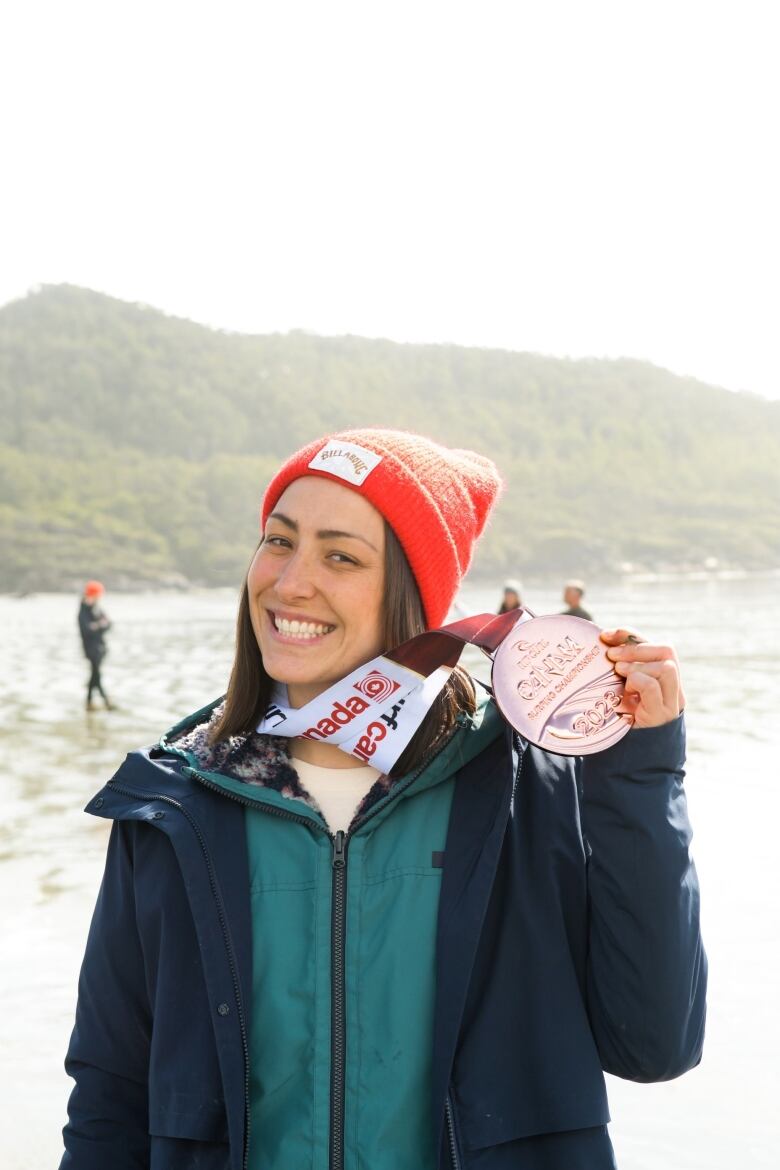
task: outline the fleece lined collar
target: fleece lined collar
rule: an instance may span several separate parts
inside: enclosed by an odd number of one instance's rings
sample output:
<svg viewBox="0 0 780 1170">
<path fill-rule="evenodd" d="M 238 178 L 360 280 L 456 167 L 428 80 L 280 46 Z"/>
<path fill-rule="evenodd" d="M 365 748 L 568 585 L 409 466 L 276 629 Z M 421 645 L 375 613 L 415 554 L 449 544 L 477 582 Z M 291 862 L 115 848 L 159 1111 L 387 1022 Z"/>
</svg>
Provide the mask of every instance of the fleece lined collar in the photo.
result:
<svg viewBox="0 0 780 1170">
<path fill-rule="evenodd" d="M 220 718 L 224 707 L 224 696 L 182 720 L 160 739 L 159 749 L 184 758 L 190 767 L 258 787 L 271 789 L 286 798 L 300 800 L 322 816 L 322 811 L 314 798 L 303 786 L 289 755 L 287 739 L 253 732 L 216 743 L 210 742 L 210 733 Z M 495 704 L 485 698 L 473 716 L 463 713 L 458 716 L 458 726 L 445 746 L 422 771 L 425 775 L 424 785 L 435 783 L 462 767 L 498 735 L 503 725 Z M 393 779 L 381 774 L 364 798 L 354 815 L 361 816 L 389 795 L 404 778 Z"/>
</svg>

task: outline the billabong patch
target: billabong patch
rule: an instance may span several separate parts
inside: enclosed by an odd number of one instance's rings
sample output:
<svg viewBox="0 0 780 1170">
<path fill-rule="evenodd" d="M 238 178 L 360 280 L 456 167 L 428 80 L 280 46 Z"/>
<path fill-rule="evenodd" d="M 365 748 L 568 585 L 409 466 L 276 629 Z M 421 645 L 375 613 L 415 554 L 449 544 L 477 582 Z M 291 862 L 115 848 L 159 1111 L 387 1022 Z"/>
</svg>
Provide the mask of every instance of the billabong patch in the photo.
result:
<svg viewBox="0 0 780 1170">
<path fill-rule="evenodd" d="M 382 460 L 382 456 L 374 452 L 348 442 L 339 440 L 331 440 L 309 462 L 309 468 L 326 472 L 354 486 L 361 486 L 367 477 Z"/>
</svg>

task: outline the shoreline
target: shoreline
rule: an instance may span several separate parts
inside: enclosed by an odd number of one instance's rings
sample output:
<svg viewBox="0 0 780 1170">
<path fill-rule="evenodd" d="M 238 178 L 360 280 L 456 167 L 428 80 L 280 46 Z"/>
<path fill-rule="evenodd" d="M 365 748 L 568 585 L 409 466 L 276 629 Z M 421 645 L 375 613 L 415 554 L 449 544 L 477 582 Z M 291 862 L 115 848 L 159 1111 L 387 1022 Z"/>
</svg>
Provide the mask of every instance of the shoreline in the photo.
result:
<svg viewBox="0 0 780 1170">
<path fill-rule="evenodd" d="M 608 583 L 620 582 L 645 585 L 692 582 L 710 582 L 743 580 L 780 579 L 780 566 L 755 569 L 735 567 L 712 568 L 692 567 L 674 569 L 665 567 L 657 570 L 640 568 L 630 571 L 603 571 L 585 576 L 589 590 Z M 213 585 L 178 581 L 174 583 L 139 581 L 106 586 L 107 592 L 116 595 L 166 594 L 173 595 L 224 594 L 237 596 L 241 585 L 240 580 L 234 585 Z M 70 583 L 59 586 L 30 590 L 0 589 L 0 598 L 23 600 L 44 596 L 81 596 L 81 585 Z M 557 588 L 568 578 L 566 573 L 521 574 L 520 578 L 525 588 Z M 498 571 L 493 576 L 483 573 L 465 578 L 460 589 L 500 589 L 507 575 Z"/>
</svg>

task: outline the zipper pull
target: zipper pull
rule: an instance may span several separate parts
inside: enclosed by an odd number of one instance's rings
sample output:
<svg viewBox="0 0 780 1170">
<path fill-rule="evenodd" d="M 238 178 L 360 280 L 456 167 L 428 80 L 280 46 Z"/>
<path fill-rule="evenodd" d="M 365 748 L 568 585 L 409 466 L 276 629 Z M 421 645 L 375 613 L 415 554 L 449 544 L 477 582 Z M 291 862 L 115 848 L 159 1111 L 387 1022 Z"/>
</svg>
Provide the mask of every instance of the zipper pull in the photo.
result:
<svg viewBox="0 0 780 1170">
<path fill-rule="evenodd" d="M 338 869 L 344 868 L 346 863 L 345 856 L 345 834 L 343 830 L 339 830 L 335 835 L 333 846 L 333 861 L 332 859 L 333 868 Z"/>
</svg>

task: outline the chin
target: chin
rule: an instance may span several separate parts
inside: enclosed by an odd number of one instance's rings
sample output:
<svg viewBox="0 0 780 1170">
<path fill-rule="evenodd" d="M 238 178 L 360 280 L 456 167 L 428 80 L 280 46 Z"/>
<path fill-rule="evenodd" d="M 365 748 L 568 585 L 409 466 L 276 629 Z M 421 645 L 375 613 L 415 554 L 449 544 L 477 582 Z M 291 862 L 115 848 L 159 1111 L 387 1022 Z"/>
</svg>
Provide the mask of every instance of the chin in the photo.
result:
<svg viewBox="0 0 780 1170">
<path fill-rule="evenodd" d="M 318 672 L 306 666 L 299 661 L 289 660 L 286 656 L 271 652 L 263 654 L 261 650 L 265 672 L 277 682 L 284 684 L 301 685 L 318 684 L 322 681 Z"/>
</svg>

